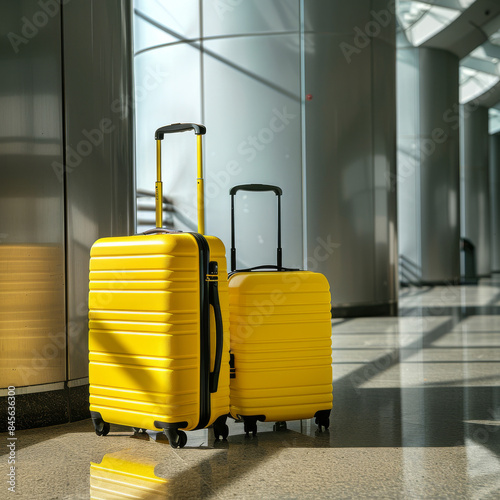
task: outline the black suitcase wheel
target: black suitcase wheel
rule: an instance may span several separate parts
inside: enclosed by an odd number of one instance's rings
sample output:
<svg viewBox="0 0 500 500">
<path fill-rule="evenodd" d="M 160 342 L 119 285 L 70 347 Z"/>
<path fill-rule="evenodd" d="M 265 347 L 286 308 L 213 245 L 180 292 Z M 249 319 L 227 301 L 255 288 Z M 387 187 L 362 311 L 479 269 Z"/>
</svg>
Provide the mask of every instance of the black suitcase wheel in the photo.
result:
<svg viewBox="0 0 500 500">
<path fill-rule="evenodd" d="M 227 424 L 226 425 L 227 415 L 222 415 L 216 419 L 212 426 L 214 433 L 216 442 L 217 441 L 222 437 L 223 440 L 226 440 L 229 434 L 229 428 Z"/>
<path fill-rule="evenodd" d="M 287 431 L 287 425 L 285 421 L 278 421 L 280 422 L 276 422 L 273 426 L 273 430 L 277 432 Z"/>
<path fill-rule="evenodd" d="M 254 436 L 258 435 L 257 434 L 257 417 L 249 417 L 245 416 L 243 417 L 244 423 L 244 430 L 246 434 L 246 437 L 249 437 L 250 432 Z"/>
<path fill-rule="evenodd" d="M 181 430 L 173 429 L 164 429 L 164 432 L 167 437 L 169 441 L 170 446 L 175 449 L 178 448 L 182 448 L 186 445 L 187 441 L 187 436 L 185 432 Z"/>
<path fill-rule="evenodd" d="M 105 436 L 109 433 L 110 429 L 110 424 L 101 419 L 97 421 L 94 420 L 94 424 L 95 432 L 97 436 Z"/>
<path fill-rule="evenodd" d="M 227 424 L 226 424 L 219 425 L 214 425 L 213 429 L 214 431 L 215 438 L 217 441 L 221 438 L 224 440 L 226 440 L 229 434 L 229 428 Z"/>
<path fill-rule="evenodd" d="M 322 432 L 323 428 L 326 430 L 328 429 L 330 424 L 330 420 L 329 418 L 331 410 L 324 410 L 316 413 L 315 418 L 315 422 L 318 426 L 319 433 L 320 432 Z"/>
<path fill-rule="evenodd" d="M 186 445 L 187 441 L 187 434 L 183 431 L 179 430 L 177 431 L 178 435 L 178 440 L 176 444 L 175 448 L 182 448 Z"/>
<path fill-rule="evenodd" d="M 318 423 L 318 429 L 321 433 L 324 428 L 325 431 L 329 429 L 329 418 L 328 418 L 321 420 L 321 423 Z"/>
</svg>

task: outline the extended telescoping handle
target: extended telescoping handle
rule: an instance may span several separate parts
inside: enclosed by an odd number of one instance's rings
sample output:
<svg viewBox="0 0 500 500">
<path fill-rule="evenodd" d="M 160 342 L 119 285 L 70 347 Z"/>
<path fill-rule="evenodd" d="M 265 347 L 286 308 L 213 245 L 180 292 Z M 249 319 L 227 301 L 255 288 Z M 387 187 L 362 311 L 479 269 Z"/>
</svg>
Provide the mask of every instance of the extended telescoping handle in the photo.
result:
<svg viewBox="0 0 500 500">
<path fill-rule="evenodd" d="M 163 197 L 163 193 L 161 177 L 161 142 L 164 138 L 164 134 L 183 132 L 193 130 L 197 138 L 197 198 L 198 220 L 198 232 L 203 235 L 205 231 L 204 222 L 204 188 L 203 175 L 202 142 L 202 137 L 206 132 L 206 126 L 193 123 L 176 123 L 158 128 L 155 132 L 157 163 L 157 179 L 155 187 L 156 228 L 161 228 L 163 219 L 162 213 Z"/>
<path fill-rule="evenodd" d="M 235 271 L 236 269 L 235 231 L 234 200 L 235 194 L 240 190 L 244 191 L 261 192 L 272 191 L 276 194 L 278 202 L 278 231 L 277 254 L 277 269 L 278 271 L 282 269 L 282 258 L 281 235 L 281 203 L 282 189 L 276 186 L 261 184 L 247 184 L 243 185 L 237 185 L 230 189 L 231 203 L 231 271 Z"/>
</svg>

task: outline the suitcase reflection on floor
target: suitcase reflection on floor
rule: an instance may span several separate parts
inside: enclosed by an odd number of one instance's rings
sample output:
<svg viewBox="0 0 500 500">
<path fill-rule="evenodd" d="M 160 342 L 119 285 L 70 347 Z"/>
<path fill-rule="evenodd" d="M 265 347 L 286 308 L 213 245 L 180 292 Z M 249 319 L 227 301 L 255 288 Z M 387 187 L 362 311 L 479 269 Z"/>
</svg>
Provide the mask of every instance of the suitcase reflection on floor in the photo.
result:
<svg viewBox="0 0 500 500">
<path fill-rule="evenodd" d="M 127 450 L 123 450 L 118 452 L 106 454 L 100 464 L 90 462 L 90 499 L 99 499 L 135 498 L 142 499 L 163 499 L 167 497 L 168 491 L 168 480 L 162 478 L 155 475 L 154 470 L 158 462 L 140 460 Z"/>
<path fill-rule="evenodd" d="M 229 422 L 232 427 L 228 447 L 221 449 L 208 449 L 204 445 L 194 448 L 173 450 L 167 446 L 139 446 L 135 449 L 130 448 L 104 455 L 100 463 L 90 462 L 90 499 L 113 500 L 124 498 L 149 499 L 205 498 L 216 493 L 246 474 L 254 468 L 258 469 L 264 462 L 273 458 L 286 448 L 329 448 L 330 436 L 328 432 L 323 432 L 313 437 L 309 433 L 314 432 L 315 426 L 312 420 L 300 422 L 296 421 L 291 423 L 293 427 L 303 431 L 289 430 L 285 432 L 272 432 L 272 423 L 263 423 L 258 436 L 248 438 L 243 434 L 236 434 L 240 425 Z M 208 434 L 210 442 L 211 431 L 205 430 L 193 431 L 193 442 L 200 438 L 206 443 Z M 173 454 L 179 454 L 183 460 L 174 459 Z"/>
</svg>

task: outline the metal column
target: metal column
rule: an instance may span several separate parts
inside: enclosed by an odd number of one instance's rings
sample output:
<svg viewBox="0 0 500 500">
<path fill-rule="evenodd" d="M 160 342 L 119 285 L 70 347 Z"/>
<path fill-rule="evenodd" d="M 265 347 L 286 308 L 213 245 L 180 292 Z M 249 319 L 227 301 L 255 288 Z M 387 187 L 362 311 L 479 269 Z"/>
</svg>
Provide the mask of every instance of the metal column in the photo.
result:
<svg viewBox="0 0 500 500">
<path fill-rule="evenodd" d="M 458 283 L 460 274 L 459 175 L 459 128 L 460 112 L 458 102 L 458 58 L 447 51 L 427 48 L 398 47 L 398 172 L 397 176 L 398 196 L 398 228 L 400 252 L 400 280 L 405 283 L 427 284 Z"/>
<path fill-rule="evenodd" d="M 471 241 L 475 248 L 476 271 L 478 276 L 489 275 L 491 271 L 490 252 L 490 196 L 489 173 L 489 134 L 488 130 L 489 120 L 488 109 L 484 107 L 464 105 L 462 109 L 461 174 L 461 236 Z"/>
<path fill-rule="evenodd" d="M 490 190 L 491 220 L 491 268 L 492 272 L 500 272 L 500 134 L 490 135 Z"/>
</svg>

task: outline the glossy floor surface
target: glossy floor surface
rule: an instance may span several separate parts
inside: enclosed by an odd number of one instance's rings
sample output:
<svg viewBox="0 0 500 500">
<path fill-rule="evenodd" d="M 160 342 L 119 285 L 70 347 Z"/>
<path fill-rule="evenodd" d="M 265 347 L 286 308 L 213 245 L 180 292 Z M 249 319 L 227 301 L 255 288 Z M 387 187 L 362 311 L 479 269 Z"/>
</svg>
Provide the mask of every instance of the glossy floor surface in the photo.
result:
<svg viewBox="0 0 500 500">
<path fill-rule="evenodd" d="M 165 442 L 150 440 L 147 435 L 132 435 L 129 429 L 114 427 L 107 437 L 97 437 L 89 420 L 66 425 L 17 432 L 16 467 L 16 492 L 7 496 L 7 434 L 0 435 L 0 489 L 0 498 L 47 499 L 129 498 L 142 499 L 166 498 L 179 499 L 324 499 L 373 499 L 500 499 L 500 276 L 476 286 L 401 289 L 399 318 L 364 318 L 333 321 L 334 405 L 329 431 L 319 433 L 312 421 L 289 422 L 287 432 L 273 432 L 271 423 L 260 423 L 257 437 L 245 438 L 242 424 L 230 421 L 230 435 L 227 442 L 214 443 L 212 430 L 189 432 L 186 448 L 174 450 Z"/>
</svg>

